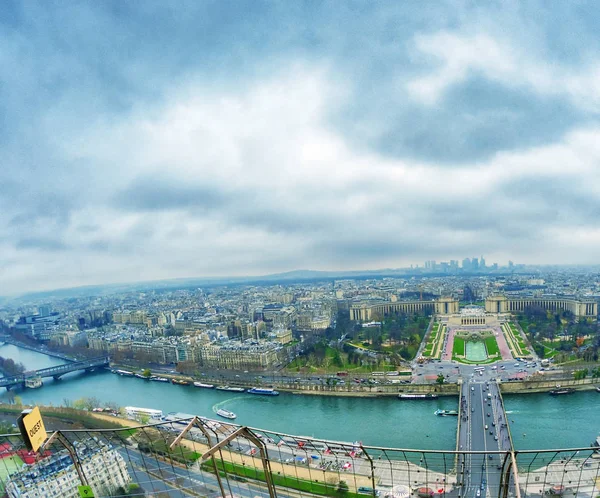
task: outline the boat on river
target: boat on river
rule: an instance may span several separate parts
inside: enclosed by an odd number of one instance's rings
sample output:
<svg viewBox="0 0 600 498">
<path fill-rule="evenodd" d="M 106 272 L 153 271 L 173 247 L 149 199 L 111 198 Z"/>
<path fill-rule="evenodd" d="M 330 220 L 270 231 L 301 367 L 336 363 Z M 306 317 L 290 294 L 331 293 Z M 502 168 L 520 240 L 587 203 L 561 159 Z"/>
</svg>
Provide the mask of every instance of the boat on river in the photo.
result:
<svg viewBox="0 0 600 498">
<path fill-rule="evenodd" d="M 121 376 L 130 376 L 130 377 L 134 376 L 134 373 L 130 371 L 122 370 L 113 370 L 112 372 L 117 374 Z"/>
<path fill-rule="evenodd" d="M 458 411 L 456 410 L 445 410 L 439 409 L 435 411 L 434 414 L 438 416 L 458 416 Z"/>
<path fill-rule="evenodd" d="M 171 383 L 177 385 L 189 386 L 190 384 L 190 382 L 185 380 L 173 379 L 172 378 Z"/>
<path fill-rule="evenodd" d="M 224 418 L 230 419 L 234 419 L 238 416 L 233 412 L 229 411 L 225 409 L 221 409 L 217 410 L 216 414 Z"/>
<path fill-rule="evenodd" d="M 215 387 L 213 384 L 207 384 L 199 382 L 193 382 L 193 384 L 195 387 L 211 389 Z"/>
<path fill-rule="evenodd" d="M 149 378 L 151 381 L 160 382 L 169 382 L 169 379 L 164 377 L 154 376 L 153 376 Z"/>
<path fill-rule="evenodd" d="M 438 399 L 438 395 L 436 394 L 429 393 L 425 394 L 399 394 L 398 397 L 401 400 L 429 400 Z"/>
<path fill-rule="evenodd" d="M 259 395 L 275 396 L 279 396 L 279 392 L 271 388 L 258 388 L 254 387 L 251 389 L 247 390 L 247 393 Z"/>
<path fill-rule="evenodd" d="M 561 395 L 572 394 L 575 392 L 575 388 L 559 388 L 549 391 L 549 395 L 556 396 Z"/>
<path fill-rule="evenodd" d="M 221 391 L 238 392 L 245 392 L 245 389 L 240 387 L 221 386 L 217 386 L 216 389 L 217 390 Z"/>
</svg>

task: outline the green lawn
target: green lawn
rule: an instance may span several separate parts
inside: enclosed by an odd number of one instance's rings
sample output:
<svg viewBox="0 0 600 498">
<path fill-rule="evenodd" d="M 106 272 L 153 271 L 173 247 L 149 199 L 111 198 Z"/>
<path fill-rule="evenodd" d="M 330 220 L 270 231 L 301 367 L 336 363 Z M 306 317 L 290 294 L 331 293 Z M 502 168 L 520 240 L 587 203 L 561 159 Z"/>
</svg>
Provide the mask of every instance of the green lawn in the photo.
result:
<svg viewBox="0 0 600 498">
<path fill-rule="evenodd" d="M 441 325 L 442 324 L 436 322 L 433 325 L 430 333 L 422 353 L 422 356 L 426 357 L 439 358 L 441 357 L 443 340 L 445 333 L 445 326 Z"/>
<path fill-rule="evenodd" d="M 300 478 L 272 473 L 272 478 L 274 486 L 280 486 L 318 495 L 325 496 L 338 496 L 337 485 L 301 479 Z M 220 470 L 224 470 L 228 474 L 232 474 L 265 482 L 265 474 L 263 470 L 258 468 L 244 466 L 230 462 L 217 460 L 217 466 Z M 348 498 L 356 498 L 361 495 L 348 491 L 342 495 Z M 210 470 L 207 465 L 205 470 Z M 351 478 L 351 474 L 347 477 Z M 340 476 L 343 480 L 344 476 Z"/>
<path fill-rule="evenodd" d="M 466 359 L 466 340 L 464 337 L 456 336 L 454 337 L 453 352 L 453 360 L 466 364 L 490 364 L 498 361 L 499 353 L 499 348 L 496 340 L 494 336 L 485 337 L 483 340 L 485 344 L 488 358 L 483 360 L 471 361 Z"/>
<path fill-rule="evenodd" d="M 507 325 L 503 325 L 502 329 L 512 353 L 514 357 L 521 356 L 526 356 L 530 355 L 530 351 L 528 350 L 527 345 L 523 339 L 517 327 L 514 324 L 510 323 Z"/>
<path fill-rule="evenodd" d="M 488 357 L 492 357 L 501 354 L 496 340 L 495 337 L 491 336 L 486 338 L 485 339 L 485 343 Z"/>
<path fill-rule="evenodd" d="M 453 349 L 453 355 L 457 355 L 464 356 L 465 354 L 465 341 L 463 338 L 455 336 L 454 340 Z"/>
<path fill-rule="evenodd" d="M 0 493 L 4 494 L 4 484 L 7 480 L 9 476 L 13 473 L 20 470 L 23 466 L 23 462 L 18 455 L 12 455 L 14 456 L 7 457 L 0 460 Z"/>
</svg>

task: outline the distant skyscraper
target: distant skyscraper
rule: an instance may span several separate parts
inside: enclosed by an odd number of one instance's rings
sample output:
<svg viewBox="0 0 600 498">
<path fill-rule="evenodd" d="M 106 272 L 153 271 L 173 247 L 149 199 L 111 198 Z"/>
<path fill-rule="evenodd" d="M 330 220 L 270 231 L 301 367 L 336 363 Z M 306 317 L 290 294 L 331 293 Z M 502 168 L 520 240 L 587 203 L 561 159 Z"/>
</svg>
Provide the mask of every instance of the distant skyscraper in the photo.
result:
<svg viewBox="0 0 600 498">
<path fill-rule="evenodd" d="M 480 261 L 480 265 L 479 265 L 481 269 L 485 269 L 486 268 L 486 264 L 485 260 L 483 256 L 481 256 Z"/>
<path fill-rule="evenodd" d="M 471 268 L 473 271 L 477 271 L 479 268 L 479 263 L 478 258 L 474 257 L 471 261 Z"/>
<path fill-rule="evenodd" d="M 462 266 L 463 270 L 467 271 L 471 271 L 471 260 L 468 258 L 466 258 L 462 260 Z"/>
<path fill-rule="evenodd" d="M 50 306 L 46 305 L 43 305 L 38 307 L 38 312 L 41 318 L 42 317 L 46 317 L 50 315 L 51 314 L 51 310 Z"/>
</svg>

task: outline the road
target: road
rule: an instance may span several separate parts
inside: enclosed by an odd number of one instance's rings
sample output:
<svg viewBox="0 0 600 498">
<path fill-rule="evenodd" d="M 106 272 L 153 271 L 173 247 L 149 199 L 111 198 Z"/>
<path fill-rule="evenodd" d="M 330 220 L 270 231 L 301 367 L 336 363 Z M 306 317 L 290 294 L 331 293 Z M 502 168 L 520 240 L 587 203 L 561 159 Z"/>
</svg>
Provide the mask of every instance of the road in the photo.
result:
<svg viewBox="0 0 600 498">
<path fill-rule="evenodd" d="M 468 451 L 485 452 L 485 454 L 461 456 L 459 460 L 459 471 L 462 475 L 463 488 L 462 496 L 472 497 L 485 496 L 496 496 L 500 485 L 502 464 L 499 454 L 488 453 L 510 450 L 510 441 L 506 424 L 505 415 L 502 407 L 498 385 L 494 382 L 474 377 L 463 384 L 461 392 L 461 408 L 462 412 L 459 429 L 459 449 Z"/>
</svg>

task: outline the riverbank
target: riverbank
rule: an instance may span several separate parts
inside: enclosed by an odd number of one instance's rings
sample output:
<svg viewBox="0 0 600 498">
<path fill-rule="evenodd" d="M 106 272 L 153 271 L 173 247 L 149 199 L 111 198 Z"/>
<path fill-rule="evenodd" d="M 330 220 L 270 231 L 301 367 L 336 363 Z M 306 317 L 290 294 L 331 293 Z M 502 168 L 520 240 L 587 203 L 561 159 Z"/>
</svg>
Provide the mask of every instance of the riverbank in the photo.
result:
<svg viewBox="0 0 600 498">
<path fill-rule="evenodd" d="M 68 355 L 58 352 L 51 351 L 47 349 L 39 347 L 35 347 L 15 340 L 9 336 L 1 336 L 0 340 L 8 344 L 14 345 L 14 346 L 32 351 L 49 356 L 71 362 L 75 362 L 79 360 Z"/>
<path fill-rule="evenodd" d="M 248 389 L 255 386 L 264 387 L 272 387 L 283 393 L 327 397 L 372 398 L 389 398 L 396 397 L 400 394 L 435 394 L 441 397 L 459 396 L 460 385 L 453 383 L 437 384 L 380 384 L 376 386 L 367 386 L 350 382 L 343 385 L 330 386 L 318 384 L 302 383 L 282 383 L 274 381 L 249 383 L 240 379 L 230 379 L 207 377 L 199 379 L 188 376 L 159 372 L 153 372 L 152 374 L 173 380 L 190 382 L 190 388 L 195 380 L 216 385 L 226 385 Z M 574 380 L 571 378 L 542 380 L 529 380 L 505 382 L 500 384 L 501 392 L 505 394 L 530 394 L 547 392 L 559 386 L 573 388 L 577 391 L 588 391 L 595 390 L 600 384 L 600 379 L 592 379 Z M 125 365 L 113 365 L 113 368 L 133 370 Z"/>
</svg>

